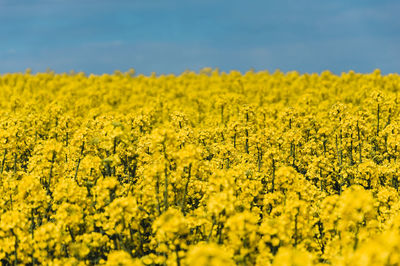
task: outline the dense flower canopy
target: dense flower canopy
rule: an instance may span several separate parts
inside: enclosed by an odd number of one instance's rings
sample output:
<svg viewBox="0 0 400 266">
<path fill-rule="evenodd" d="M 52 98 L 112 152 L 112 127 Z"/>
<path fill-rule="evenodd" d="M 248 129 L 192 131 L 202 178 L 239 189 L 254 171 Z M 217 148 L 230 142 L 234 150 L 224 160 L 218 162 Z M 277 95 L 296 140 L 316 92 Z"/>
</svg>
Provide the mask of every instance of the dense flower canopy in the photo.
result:
<svg viewBox="0 0 400 266">
<path fill-rule="evenodd" d="M 61 74 L 47 73 L 4 74 L 0 78 L 0 258 L 2 264 L 113 265 L 307 265 L 323 264 L 344 265 L 398 265 L 400 261 L 400 200 L 399 196 L 400 156 L 400 109 L 398 97 L 400 78 L 398 74 L 381 75 L 379 69 L 370 74 L 347 73 L 337 76 L 327 71 L 320 74 L 249 72 L 242 74 L 238 72 L 222 73 L 217 70 L 203 69 L 200 73 L 186 72 L 178 76 L 171 75 L 151 76 L 135 75 L 134 71 L 97 76 L 80 73 Z"/>
</svg>

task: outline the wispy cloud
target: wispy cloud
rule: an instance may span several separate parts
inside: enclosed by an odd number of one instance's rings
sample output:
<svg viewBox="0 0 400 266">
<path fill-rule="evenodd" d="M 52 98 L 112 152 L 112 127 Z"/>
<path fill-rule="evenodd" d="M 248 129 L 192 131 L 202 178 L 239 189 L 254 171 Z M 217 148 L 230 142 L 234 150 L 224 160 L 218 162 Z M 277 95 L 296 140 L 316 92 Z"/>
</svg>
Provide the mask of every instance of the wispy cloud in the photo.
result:
<svg viewBox="0 0 400 266">
<path fill-rule="evenodd" d="M 378 1 L 344 0 L 325 2 L 314 0 L 297 1 L 291 0 L 252 1 L 246 3 L 237 0 L 227 1 L 140 0 L 136 1 L 120 0 L 111 1 L 105 0 L 52 0 L 22 1 L 0 0 L 0 61 L 0 72 L 24 71 L 28 66 L 41 72 L 49 67 L 59 72 L 72 70 L 100 73 L 133 67 L 140 72 L 178 73 L 188 69 L 198 69 L 206 66 L 217 67 L 223 70 L 237 69 L 245 71 L 251 68 L 272 70 L 279 68 L 285 71 L 296 69 L 302 72 L 319 72 L 327 68 L 339 73 L 351 69 L 364 72 L 379 66 L 385 73 L 400 70 L 400 53 L 396 47 L 400 41 L 400 22 L 397 18 L 400 11 L 400 2 L 387 0 Z"/>
</svg>

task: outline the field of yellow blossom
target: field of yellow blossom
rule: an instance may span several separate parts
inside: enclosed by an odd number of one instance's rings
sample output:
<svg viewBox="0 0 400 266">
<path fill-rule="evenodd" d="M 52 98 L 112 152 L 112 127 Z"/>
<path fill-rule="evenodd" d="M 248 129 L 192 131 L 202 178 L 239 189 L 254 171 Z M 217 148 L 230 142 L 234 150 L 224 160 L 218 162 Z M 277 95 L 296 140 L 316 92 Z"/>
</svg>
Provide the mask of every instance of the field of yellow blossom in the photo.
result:
<svg viewBox="0 0 400 266">
<path fill-rule="evenodd" d="M 200 73 L 186 72 L 179 75 L 137 75 L 132 71 L 101 75 L 38 73 L 0 74 L 0 260 L 3 265 L 244 265 L 400 265 L 400 198 L 399 194 L 400 160 L 400 74 L 382 75 L 378 69 L 371 74 L 343 73 L 339 76 L 326 71 L 318 75 L 261 71 L 242 74 L 236 71 L 226 73 L 204 68 Z"/>
</svg>

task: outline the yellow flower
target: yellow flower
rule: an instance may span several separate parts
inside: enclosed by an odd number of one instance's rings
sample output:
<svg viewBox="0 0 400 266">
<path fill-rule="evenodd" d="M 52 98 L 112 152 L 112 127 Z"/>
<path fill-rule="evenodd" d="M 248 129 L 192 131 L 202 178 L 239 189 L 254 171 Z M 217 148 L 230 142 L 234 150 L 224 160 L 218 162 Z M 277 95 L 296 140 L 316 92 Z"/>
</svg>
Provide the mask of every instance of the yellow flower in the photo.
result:
<svg viewBox="0 0 400 266">
<path fill-rule="evenodd" d="M 208 265 L 212 266 L 223 265 L 236 265 L 232 259 L 232 255 L 229 251 L 218 245 L 214 243 L 199 243 L 191 248 L 188 252 L 185 261 L 187 265 L 200 266 L 204 266 Z"/>
</svg>

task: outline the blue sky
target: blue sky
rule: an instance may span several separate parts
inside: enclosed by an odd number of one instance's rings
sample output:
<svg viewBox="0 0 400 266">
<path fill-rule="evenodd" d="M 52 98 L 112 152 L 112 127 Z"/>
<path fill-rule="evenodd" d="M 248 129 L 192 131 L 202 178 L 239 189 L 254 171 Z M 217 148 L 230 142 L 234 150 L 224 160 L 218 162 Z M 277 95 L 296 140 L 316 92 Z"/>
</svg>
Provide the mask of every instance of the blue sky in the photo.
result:
<svg viewBox="0 0 400 266">
<path fill-rule="evenodd" d="M 400 0 L 337 0 L 333 1 L 311 0 L 195 0 L 0 0 L 0 73 L 24 71 L 31 67 L 35 73 L 51 69 L 57 72 L 82 71 L 89 73 L 111 73 L 115 70 L 127 71 L 131 67 L 139 73 L 180 73 L 186 70 L 197 71 L 204 67 L 218 68 L 223 71 L 238 70 L 244 72 L 250 69 L 274 71 L 278 69 L 283 71 L 318 72 L 330 70 L 338 74 L 344 71 L 370 72 L 379 67 L 383 73 L 400 72 Z"/>
</svg>

